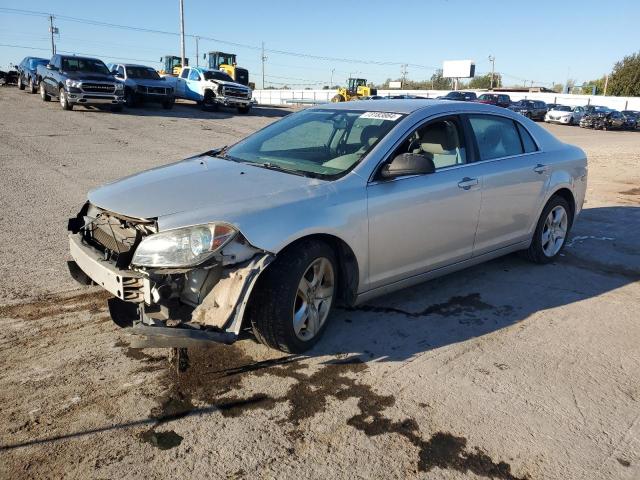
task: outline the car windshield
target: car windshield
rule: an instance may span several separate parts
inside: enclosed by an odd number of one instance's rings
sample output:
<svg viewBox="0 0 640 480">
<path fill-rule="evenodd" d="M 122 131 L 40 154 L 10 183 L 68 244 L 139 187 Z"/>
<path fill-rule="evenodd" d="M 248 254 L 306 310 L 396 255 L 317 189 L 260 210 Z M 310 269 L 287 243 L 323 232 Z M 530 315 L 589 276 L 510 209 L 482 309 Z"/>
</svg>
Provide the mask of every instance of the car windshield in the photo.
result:
<svg viewBox="0 0 640 480">
<path fill-rule="evenodd" d="M 76 71 L 89 73 L 110 74 L 109 70 L 105 64 L 101 60 L 84 58 L 62 58 L 62 70 L 68 72 L 72 72 Z"/>
<path fill-rule="evenodd" d="M 205 71 L 203 75 L 205 80 L 218 80 L 232 82 L 234 81 L 229 75 L 221 71 Z"/>
<path fill-rule="evenodd" d="M 532 106 L 532 101 L 525 100 L 521 100 L 514 103 L 514 106 L 521 107 L 528 107 Z"/>
<path fill-rule="evenodd" d="M 563 111 L 568 112 L 572 111 L 572 108 L 569 106 L 559 105 L 554 107 L 553 106 L 552 110 L 559 111 Z"/>
<path fill-rule="evenodd" d="M 309 109 L 289 116 L 267 127 L 230 148 L 222 157 L 232 160 L 309 176 L 329 179 L 336 178 L 352 168 L 405 116 L 397 113 L 353 111 L 338 109 Z"/>
<path fill-rule="evenodd" d="M 49 60 L 45 59 L 30 59 L 28 64 L 30 69 L 36 69 L 37 67 L 37 65 L 45 65 L 49 63 Z"/>
<path fill-rule="evenodd" d="M 157 72 L 153 68 L 149 67 L 126 67 L 127 77 L 135 79 L 151 79 L 158 80 L 161 78 Z"/>
<path fill-rule="evenodd" d="M 483 94 L 484 95 L 480 95 L 479 99 L 481 100 L 490 101 L 497 101 L 497 95 L 493 95 Z"/>
</svg>

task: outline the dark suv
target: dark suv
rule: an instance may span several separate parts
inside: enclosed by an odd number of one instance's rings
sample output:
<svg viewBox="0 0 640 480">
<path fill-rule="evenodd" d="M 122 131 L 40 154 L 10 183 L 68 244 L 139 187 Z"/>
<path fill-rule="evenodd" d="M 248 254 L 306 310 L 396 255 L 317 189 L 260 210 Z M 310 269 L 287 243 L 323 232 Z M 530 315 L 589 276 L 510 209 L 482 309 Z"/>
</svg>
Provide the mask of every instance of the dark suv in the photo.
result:
<svg viewBox="0 0 640 480">
<path fill-rule="evenodd" d="M 37 65 L 45 65 L 49 62 L 48 59 L 35 57 L 25 57 L 17 67 L 18 76 L 17 81 L 17 85 L 20 90 L 24 90 L 26 86 L 31 94 L 37 93 L 38 88 L 37 75 Z"/>
<path fill-rule="evenodd" d="M 447 100 L 462 101 L 474 101 L 478 98 L 474 92 L 453 91 L 443 96 L 437 97 L 437 99 Z"/>
<path fill-rule="evenodd" d="M 475 102 L 494 105 L 499 106 L 504 108 L 508 108 L 511 104 L 511 100 L 509 96 L 505 94 L 499 94 L 489 93 L 485 94 L 481 94 Z"/>
<path fill-rule="evenodd" d="M 127 107 L 134 107 L 146 102 L 151 102 L 160 103 L 166 109 L 171 109 L 174 104 L 174 90 L 164 77 L 160 77 L 158 73 L 154 68 L 142 65 L 124 64 L 111 64 L 109 66 L 116 79 L 124 84 L 124 94 Z"/>
<path fill-rule="evenodd" d="M 43 101 L 49 101 L 52 97 L 57 97 L 63 109 L 72 110 L 74 105 L 110 105 L 113 111 L 121 111 L 124 103 L 124 89 L 123 84 L 117 81 L 105 64 L 101 60 L 87 57 L 54 55 L 47 65 L 38 65 L 37 70 L 40 94 Z"/>
<path fill-rule="evenodd" d="M 509 108 L 510 109 L 523 115 L 533 120 L 543 120 L 547 112 L 547 106 L 545 102 L 533 100 L 521 100 L 512 104 Z"/>
</svg>

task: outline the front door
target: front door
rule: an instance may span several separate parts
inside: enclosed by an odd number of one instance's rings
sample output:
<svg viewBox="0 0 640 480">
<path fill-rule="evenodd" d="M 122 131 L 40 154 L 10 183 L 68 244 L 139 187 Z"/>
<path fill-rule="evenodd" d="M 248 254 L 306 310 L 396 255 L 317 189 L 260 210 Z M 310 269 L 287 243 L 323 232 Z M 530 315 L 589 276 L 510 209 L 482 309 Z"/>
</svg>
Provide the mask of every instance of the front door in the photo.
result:
<svg viewBox="0 0 640 480">
<path fill-rule="evenodd" d="M 369 231 L 369 288 L 376 288 L 450 264 L 471 258 L 480 207 L 482 179 L 479 166 L 473 163 L 468 140 L 457 117 L 444 117 L 431 121 L 412 132 L 391 155 L 389 160 L 400 153 L 417 153 L 432 158 L 437 170 L 431 174 L 396 178 L 392 180 L 375 180 L 367 186 Z"/>
<path fill-rule="evenodd" d="M 179 76 L 176 80 L 176 96 L 179 98 L 187 98 L 186 93 L 186 84 L 188 76 L 190 72 L 190 68 L 184 68 Z"/>
</svg>

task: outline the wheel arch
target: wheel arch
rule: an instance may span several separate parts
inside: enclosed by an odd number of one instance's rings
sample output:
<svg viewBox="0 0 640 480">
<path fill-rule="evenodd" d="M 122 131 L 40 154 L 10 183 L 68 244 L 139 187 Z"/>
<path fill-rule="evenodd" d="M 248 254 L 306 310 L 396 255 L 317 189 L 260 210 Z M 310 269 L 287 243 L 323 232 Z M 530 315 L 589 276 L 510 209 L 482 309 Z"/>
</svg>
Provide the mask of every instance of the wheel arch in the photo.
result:
<svg viewBox="0 0 640 480">
<path fill-rule="evenodd" d="M 342 239 L 335 235 L 324 233 L 314 233 L 297 238 L 286 245 L 277 253 L 279 255 L 288 250 L 296 247 L 302 243 L 310 240 L 323 242 L 329 245 L 335 253 L 338 264 L 338 299 L 347 305 L 352 305 L 355 301 L 360 280 L 359 267 L 357 258 L 352 248 Z"/>
</svg>

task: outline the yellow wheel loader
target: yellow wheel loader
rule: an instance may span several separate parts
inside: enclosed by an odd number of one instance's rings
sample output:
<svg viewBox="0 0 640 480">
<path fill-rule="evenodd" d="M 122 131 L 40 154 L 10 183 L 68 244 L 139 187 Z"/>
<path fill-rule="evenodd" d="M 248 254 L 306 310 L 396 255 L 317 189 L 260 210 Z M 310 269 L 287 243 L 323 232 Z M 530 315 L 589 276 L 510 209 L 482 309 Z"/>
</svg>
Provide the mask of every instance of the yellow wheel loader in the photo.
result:
<svg viewBox="0 0 640 480">
<path fill-rule="evenodd" d="M 236 59 L 236 54 L 231 54 L 218 51 L 208 52 L 209 69 L 214 70 L 221 70 L 225 72 L 238 83 L 248 86 L 249 84 L 249 73 L 247 69 L 237 66 Z"/>
<path fill-rule="evenodd" d="M 348 87 L 341 87 L 336 95 L 330 100 L 333 102 L 340 102 L 354 100 L 358 100 L 359 98 L 378 94 L 377 93 L 377 89 L 367 86 L 367 80 L 358 78 L 348 78 Z"/>
<path fill-rule="evenodd" d="M 182 70 L 181 57 L 177 56 L 170 56 L 168 55 L 161 58 L 160 60 L 164 67 L 158 73 L 161 75 L 179 76 Z M 185 58 L 185 66 L 189 66 L 189 59 Z"/>
</svg>

